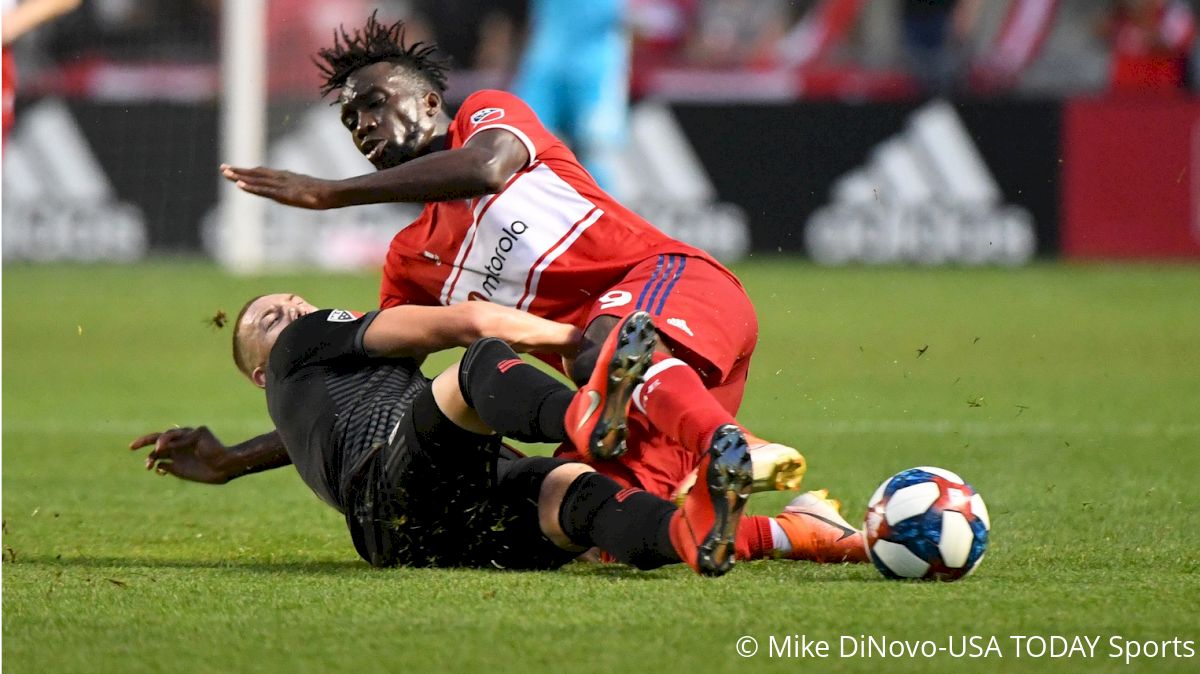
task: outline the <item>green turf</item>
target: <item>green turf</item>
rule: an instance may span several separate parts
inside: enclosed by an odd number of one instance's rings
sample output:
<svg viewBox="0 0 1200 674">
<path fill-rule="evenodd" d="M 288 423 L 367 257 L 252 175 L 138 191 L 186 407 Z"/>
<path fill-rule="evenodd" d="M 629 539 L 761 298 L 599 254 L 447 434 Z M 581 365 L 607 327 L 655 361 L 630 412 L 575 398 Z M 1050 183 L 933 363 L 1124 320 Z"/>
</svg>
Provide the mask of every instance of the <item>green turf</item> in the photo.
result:
<svg viewBox="0 0 1200 674">
<path fill-rule="evenodd" d="M 1200 270 L 1195 267 L 1045 266 L 1017 270 L 825 269 L 768 259 L 737 268 L 759 309 L 761 339 L 741 420 L 762 434 L 803 448 L 811 464 L 807 485 L 830 487 L 856 519 L 880 480 L 910 465 L 940 464 L 969 478 L 989 502 L 994 527 L 991 550 L 975 577 L 956 584 L 888 583 L 869 566 L 819 566 L 781 561 L 746 563 L 721 580 L 703 580 L 678 567 L 649 573 L 579 564 L 552 574 L 454 570 L 373 570 L 357 560 L 339 516 L 312 496 L 289 468 L 213 488 L 151 475 L 124 446 L 135 434 L 204 421 L 229 442 L 269 428 L 261 394 L 240 379 L 229 361 L 228 333 L 205 322 L 219 309 L 233 315 L 244 296 L 277 289 L 299 290 L 320 304 L 368 308 L 375 297 L 376 278 L 316 275 L 236 280 L 202 264 L 164 263 L 125 268 L 4 266 L 3 275 L 3 655 L 5 671 L 502 671 L 892 671 L 1055 669 L 1124 670 L 1123 660 L 1109 658 L 1108 637 L 1200 640 L 1200 512 L 1192 487 L 1200 468 Z M 999 636 L 1004 656 L 972 661 L 836 657 L 842 635 L 936 640 L 968 635 Z M 1010 635 L 1102 635 L 1096 659 L 1018 659 Z M 834 658 L 768 658 L 769 636 L 803 635 L 832 642 Z M 1200 659 L 1158 658 L 1134 669 L 1196 671 Z M 735 655 L 735 641 L 744 634 L 760 639 L 764 651 L 748 661 Z M 776 511 L 788 497 L 769 494 L 751 503 L 760 513 Z"/>
</svg>

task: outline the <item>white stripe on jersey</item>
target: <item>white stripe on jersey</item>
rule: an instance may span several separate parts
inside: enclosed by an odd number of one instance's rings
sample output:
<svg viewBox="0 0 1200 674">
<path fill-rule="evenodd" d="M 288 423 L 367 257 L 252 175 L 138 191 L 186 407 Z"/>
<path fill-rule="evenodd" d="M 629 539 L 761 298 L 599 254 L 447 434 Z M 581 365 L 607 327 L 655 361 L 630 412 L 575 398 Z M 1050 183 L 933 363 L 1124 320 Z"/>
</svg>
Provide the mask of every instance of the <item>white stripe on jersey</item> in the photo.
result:
<svg viewBox="0 0 1200 674">
<path fill-rule="evenodd" d="M 582 235 L 584 231 L 598 220 L 605 212 L 597 206 L 587 217 L 572 227 L 564 238 L 557 243 L 533 269 L 530 277 L 527 281 L 527 290 L 518 303 L 517 308 L 523 311 L 527 311 L 530 305 L 536 297 L 542 272 L 562 254 Z"/>
<path fill-rule="evenodd" d="M 449 295 L 452 289 L 461 276 L 463 260 L 469 251 L 482 215 L 493 202 L 497 200 L 504 191 L 512 186 L 524 174 L 518 173 L 508 179 L 508 183 L 499 193 L 486 195 L 477 198 L 472 208 L 473 220 L 464 237 L 464 245 L 460 246 L 453 264 L 441 292 L 441 302 L 446 305 L 450 304 Z M 534 169 L 539 165 L 535 162 Z"/>
<path fill-rule="evenodd" d="M 583 196 L 545 164 L 539 164 L 517 178 L 502 192 L 481 208 L 458 250 L 453 269 L 446 280 L 440 299 L 443 304 L 452 304 L 473 299 L 484 299 L 512 307 L 528 308 L 536 298 L 538 282 L 543 271 L 564 254 L 604 212 Z"/>
</svg>

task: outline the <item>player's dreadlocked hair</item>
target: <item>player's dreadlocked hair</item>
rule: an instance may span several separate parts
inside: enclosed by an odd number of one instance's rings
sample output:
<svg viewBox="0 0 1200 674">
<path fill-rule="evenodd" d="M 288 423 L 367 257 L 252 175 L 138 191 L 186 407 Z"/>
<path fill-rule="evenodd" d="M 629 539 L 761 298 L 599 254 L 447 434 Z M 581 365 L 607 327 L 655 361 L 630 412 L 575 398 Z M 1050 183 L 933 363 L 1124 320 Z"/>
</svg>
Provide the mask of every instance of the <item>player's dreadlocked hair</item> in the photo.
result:
<svg viewBox="0 0 1200 674">
<path fill-rule="evenodd" d="M 380 23 L 376 19 L 377 9 L 368 19 L 365 26 L 348 34 L 344 26 L 334 30 L 334 42 L 332 47 L 319 50 L 315 62 L 325 79 L 321 89 L 322 97 L 342 87 L 350 74 L 362 67 L 384 61 L 400 65 L 421 78 L 440 93 L 446 90 L 446 61 L 434 55 L 437 50 L 436 45 L 419 42 L 406 46 L 404 42 L 405 25 L 402 20 L 388 26 Z"/>
</svg>

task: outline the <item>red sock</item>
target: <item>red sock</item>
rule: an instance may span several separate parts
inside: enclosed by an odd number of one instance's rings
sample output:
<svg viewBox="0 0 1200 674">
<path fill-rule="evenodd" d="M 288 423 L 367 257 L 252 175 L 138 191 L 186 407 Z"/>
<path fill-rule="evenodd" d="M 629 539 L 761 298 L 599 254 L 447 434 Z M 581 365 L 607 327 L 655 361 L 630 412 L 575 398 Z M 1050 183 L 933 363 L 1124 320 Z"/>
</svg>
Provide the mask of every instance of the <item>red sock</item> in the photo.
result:
<svg viewBox="0 0 1200 674">
<path fill-rule="evenodd" d="M 656 353 L 642 384 L 634 390 L 633 403 L 643 412 L 654 427 L 679 442 L 686 449 L 700 456 L 708 449 L 708 444 L 715 430 L 724 424 L 736 424 L 734 417 L 714 399 L 695 371 L 683 361 L 666 354 Z"/>
<path fill-rule="evenodd" d="M 737 532 L 735 543 L 736 559 L 743 561 L 767 558 L 773 557 L 774 547 L 770 524 L 770 518 L 765 516 L 743 516 Z"/>
</svg>

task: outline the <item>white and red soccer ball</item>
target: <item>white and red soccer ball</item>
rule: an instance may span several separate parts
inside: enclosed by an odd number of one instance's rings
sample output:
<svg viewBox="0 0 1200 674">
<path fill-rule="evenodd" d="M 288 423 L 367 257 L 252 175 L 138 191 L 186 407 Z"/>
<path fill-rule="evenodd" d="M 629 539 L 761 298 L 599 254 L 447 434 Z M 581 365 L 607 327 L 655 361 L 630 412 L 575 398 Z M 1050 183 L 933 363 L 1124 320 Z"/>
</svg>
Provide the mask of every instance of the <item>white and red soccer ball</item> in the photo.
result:
<svg viewBox="0 0 1200 674">
<path fill-rule="evenodd" d="M 986 507 L 980 495 L 958 475 L 945 469 L 925 466 L 905 470 L 884 481 L 869 500 L 864 528 L 867 552 L 874 565 L 884 576 L 894 579 L 922 579 L 952 581 L 968 576 L 981 561 L 987 548 L 990 522 Z"/>
</svg>

